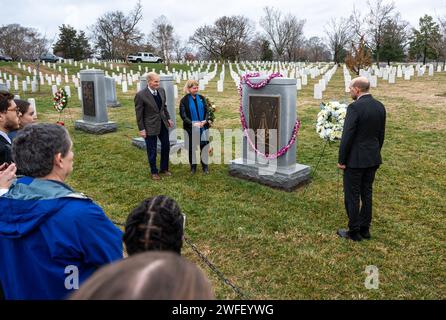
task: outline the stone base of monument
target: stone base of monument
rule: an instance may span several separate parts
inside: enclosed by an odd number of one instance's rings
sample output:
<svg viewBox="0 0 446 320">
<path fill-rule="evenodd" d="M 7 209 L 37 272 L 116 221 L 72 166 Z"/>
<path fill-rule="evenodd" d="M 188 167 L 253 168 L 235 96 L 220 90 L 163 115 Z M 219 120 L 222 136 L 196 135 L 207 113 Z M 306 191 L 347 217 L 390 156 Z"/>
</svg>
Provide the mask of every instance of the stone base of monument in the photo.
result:
<svg viewBox="0 0 446 320">
<path fill-rule="evenodd" d="M 121 103 L 117 102 L 107 102 L 107 107 L 114 108 L 121 107 Z"/>
<path fill-rule="evenodd" d="M 146 145 L 145 141 L 142 137 L 132 138 L 132 145 L 142 150 L 146 150 Z M 184 147 L 184 141 L 182 140 L 177 140 L 177 142 L 175 143 L 171 141 L 171 152 L 175 152 Z M 161 150 L 161 145 L 158 139 L 157 150 L 159 153 Z"/>
<path fill-rule="evenodd" d="M 83 120 L 79 120 L 75 121 L 75 129 L 83 131 L 94 134 L 103 134 L 117 131 L 117 124 L 114 122 L 99 123 L 87 122 Z"/>
<path fill-rule="evenodd" d="M 230 162 L 229 171 L 230 175 L 243 179 L 255 182 L 290 192 L 309 183 L 311 178 L 310 175 L 310 167 L 305 165 L 298 164 L 287 168 L 277 168 L 275 171 L 267 166 L 262 167 L 260 164 L 249 164 L 241 159 L 237 159 Z"/>
</svg>

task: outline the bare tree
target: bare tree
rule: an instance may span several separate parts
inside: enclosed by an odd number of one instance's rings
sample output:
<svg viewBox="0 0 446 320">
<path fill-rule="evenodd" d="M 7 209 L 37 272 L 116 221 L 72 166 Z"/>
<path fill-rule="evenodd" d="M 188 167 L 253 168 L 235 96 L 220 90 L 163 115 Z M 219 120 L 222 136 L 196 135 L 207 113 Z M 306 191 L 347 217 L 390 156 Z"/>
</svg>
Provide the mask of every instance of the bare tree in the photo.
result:
<svg viewBox="0 0 446 320">
<path fill-rule="evenodd" d="M 186 54 L 191 52 L 193 51 L 188 44 L 188 42 L 183 40 L 178 36 L 176 36 L 174 40 L 173 51 L 175 56 L 175 60 L 180 61 L 186 59 Z"/>
<path fill-rule="evenodd" d="M 285 27 L 289 29 L 289 37 L 288 41 L 286 45 L 286 50 L 288 58 L 288 61 L 296 61 L 298 58 L 298 48 L 302 46 L 305 40 L 303 34 L 303 28 L 306 20 L 298 20 L 295 16 L 289 15 L 284 20 Z"/>
<path fill-rule="evenodd" d="M 440 26 L 441 40 L 438 46 L 439 46 L 439 50 L 440 54 L 443 59 L 443 68 L 446 68 L 446 15 L 442 17 L 437 18 Z"/>
<path fill-rule="evenodd" d="M 249 49 L 247 45 L 250 41 L 253 33 L 253 29 L 252 24 L 249 19 L 243 16 L 223 16 L 216 20 L 213 26 L 206 25 L 198 28 L 190 39 L 190 43 L 197 45 L 202 52 L 210 59 L 225 59 L 234 61 L 240 59 Z"/>
<path fill-rule="evenodd" d="M 16 60 L 21 58 L 27 60 L 33 60 L 38 59 L 40 55 L 48 51 L 48 40 L 37 31 L 36 29 L 24 27 L 18 24 L 11 24 L 0 27 L 0 49 L 5 54 Z"/>
<path fill-rule="evenodd" d="M 395 5 L 393 1 L 389 3 L 385 3 L 384 0 L 368 0 L 367 3 L 369 8 L 369 12 L 366 17 L 366 21 L 368 24 L 368 30 L 369 44 L 371 48 L 375 53 L 376 61 L 378 66 L 380 62 L 380 54 L 381 48 L 383 44 L 383 40 L 384 28 L 387 23 L 392 17 L 395 10 Z"/>
<path fill-rule="evenodd" d="M 368 24 L 366 20 L 366 16 L 362 14 L 362 12 L 356 8 L 354 4 L 352 12 L 349 18 L 349 19 L 351 26 L 351 42 L 359 44 L 362 40 L 366 46 L 370 47 L 369 41 L 368 41 L 367 37 L 368 33 Z"/>
<path fill-rule="evenodd" d="M 164 15 L 162 15 L 153 21 L 153 29 L 150 35 L 150 38 L 155 45 L 155 47 L 160 55 L 162 56 L 167 65 L 170 65 L 171 55 L 174 48 L 175 42 L 174 28 L 173 26 Z"/>
<path fill-rule="evenodd" d="M 101 16 L 94 25 L 90 27 L 92 33 L 92 37 L 96 45 L 96 48 L 100 49 L 103 56 L 110 59 L 124 58 L 126 59 L 128 54 L 141 47 L 144 36 L 138 28 L 137 26 L 142 19 L 142 6 L 139 0 L 134 9 L 127 15 L 126 15 L 121 11 L 108 12 Z"/>
<path fill-rule="evenodd" d="M 127 55 L 134 51 L 135 44 L 140 44 L 143 39 L 143 35 L 137 27 L 138 23 L 142 20 L 142 6 L 140 1 L 138 1 L 134 9 L 126 16 L 121 11 L 117 11 L 115 14 L 117 24 L 120 34 L 119 49 L 122 55 L 127 59 Z"/>
<path fill-rule="evenodd" d="M 221 46 L 219 43 L 219 39 L 216 38 L 214 27 L 209 25 L 205 25 L 195 30 L 194 34 L 190 38 L 189 40 L 192 45 L 196 45 L 201 52 L 206 56 L 213 59 L 220 59 L 222 53 Z"/>
<path fill-rule="evenodd" d="M 264 7 L 265 16 L 261 17 L 260 23 L 266 34 L 273 46 L 276 55 L 278 59 L 283 61 L 286 53 L 288 53 L 288 58 L 290 59 L 297 46 L 301 42 L 303 33 L 304 20 L 299 20 L 294 16 L 290 14 L 283 16 L 279 10 L 271 7 Z"/>
<path fill-rule="evenodd" d="M 352 33 L 352 29 L 348 19 L 342 18 L 338 20 L 336 18 L 332 18 L 328 23 L 327 27 L 325 29 L 325 33 L 327 37 L 329 47 L 333 55 L 333 59 L 335 63 L 340 64 L 344 60 L 343 53 L 345 53 L 347 44 L 351 39 Z"/>
<path fill-rule="evenodd" d="M 304 42 L 304 51 L 306 60 L 313 62 L 329 61 L 330 57 L 330 52 L 328 48 L 324 43 L 321 38 L 317 37 L 311 37 L 311 38 Z"/>
</svg>

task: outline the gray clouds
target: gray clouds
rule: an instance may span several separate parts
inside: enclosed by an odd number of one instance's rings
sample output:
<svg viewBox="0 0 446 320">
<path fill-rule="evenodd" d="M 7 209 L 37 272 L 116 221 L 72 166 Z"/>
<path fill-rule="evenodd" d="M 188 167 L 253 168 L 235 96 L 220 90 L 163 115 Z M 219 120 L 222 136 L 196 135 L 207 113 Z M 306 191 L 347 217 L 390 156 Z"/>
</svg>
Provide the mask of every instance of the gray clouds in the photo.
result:
<svg viewBox="0 0 446 320">
<path fill-rule="evenodd" d="M 195 0 L 180 1 L 176 0 L 164 0 L 158 1 L 142 0 L 143 10 L 143 20 L 139 26 L 145 34 L 149 33 L 154 19 L 163 14 L 171 21 L 177 34 L 186 40 L 200 25 L 211 24 L 219 17 L 226 15 L 245 15 L 256 24 L 256 28 L 260 30 L 258 23 L 265 6 L 273 6 L 285 13 L 293 13 L 297 18 L 306 20 L 304 31 L 305 37 L 318 36 L 324 36 L 324 25 L 332 17 L 348 17 L 352 10 L 354 3 L 361 3 L 353 0 L 338 2 L 326 0 L 216 0 L 199 1 Z M 52 42 L 58 35 L 58 26 L 65 24 L 87 31 L 87 27 L 95 23 L 96 19 L 107 11 L 120 10 L 127 12 L 133 9 L 136 1 L 110 0 L 52 0 L 46 1 L 14 0 L 10 2 L 12 8 L 0 11 L 0 18 L 1 24 L 19 23 L 24 26 L 36 28 Z M 446 0 L 394 0 L 397 10 L 401 12 L 402 18 L 410 22 L 412 26 L 416 26 L 420 17 L 425 14 L 436 16 L 446 14 Z"/>
</svg>

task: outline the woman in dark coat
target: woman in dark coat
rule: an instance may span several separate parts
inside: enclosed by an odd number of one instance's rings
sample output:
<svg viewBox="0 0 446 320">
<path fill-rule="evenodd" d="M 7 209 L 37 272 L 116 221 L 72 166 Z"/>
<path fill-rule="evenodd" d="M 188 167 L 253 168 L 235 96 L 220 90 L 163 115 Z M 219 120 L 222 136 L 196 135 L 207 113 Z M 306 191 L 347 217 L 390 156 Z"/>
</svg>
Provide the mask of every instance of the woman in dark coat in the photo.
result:
<svg viewBox="0 0 446 320">
<path fill-rule="evenodd" d="M 199 86 L 197 81 L 193 80 L 188 80 L 184 88 L 186 95 L 180 100 L 180 115 L 183 121 L 183 128 L 186 132 L 185 140 L 189 153 L 189 161 L 191 168 L 191 173 L 195 174 L 197 167 L 196 151 L 198 144 L 200 147 L 200 155 L 202 167 L 204 174 L 209 174 L 208 159 L 209 138 L 208 140 L 209 116 L 206 104 L 205 97 L 199 94 L 198 95 Z"/>
</svg>

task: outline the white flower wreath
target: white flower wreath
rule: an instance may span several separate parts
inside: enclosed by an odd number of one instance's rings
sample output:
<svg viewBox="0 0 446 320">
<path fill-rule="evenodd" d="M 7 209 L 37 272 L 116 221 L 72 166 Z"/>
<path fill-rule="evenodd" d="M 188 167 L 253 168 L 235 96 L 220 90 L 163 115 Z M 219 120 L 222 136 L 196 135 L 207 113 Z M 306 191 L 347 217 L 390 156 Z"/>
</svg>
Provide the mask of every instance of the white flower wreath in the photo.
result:
<svg viewBox="0 0 446 320">
<path fill-rule="evenodd" d="M 318 114 L 317 118 L 316 131 L 320 138 L 330 142 L 341 140 L 344 123 L 347 111 L 347 105 L 337 101 L 333 101 L 325 104 L 321 102 L 321 110 Z"/>
</svg>

